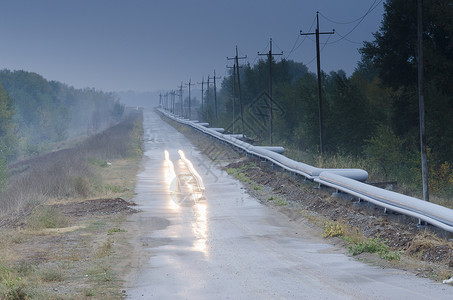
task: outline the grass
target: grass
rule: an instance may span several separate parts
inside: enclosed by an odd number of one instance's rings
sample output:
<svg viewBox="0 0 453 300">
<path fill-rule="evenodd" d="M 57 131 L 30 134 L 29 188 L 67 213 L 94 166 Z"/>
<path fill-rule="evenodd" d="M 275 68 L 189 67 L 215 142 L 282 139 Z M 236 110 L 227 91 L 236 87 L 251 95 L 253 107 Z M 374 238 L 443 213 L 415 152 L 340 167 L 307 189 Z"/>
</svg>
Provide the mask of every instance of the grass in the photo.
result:
<svg viewBox="0 0 453 300">
<path fill-rule="evenodd" d="M 60 282 L 64 280 L 63 270 L 59 267 L 47 267 L 40 270 L 38 271 L 40 280 L 44 282 Z"/>
<path fill-rule="evenodd" d="M 138 165 L 141 160 L 142 140 L 141 118 L 129 120 L 81 143 L 73 149 L 67 149 L 52 153 L 12 166 L 12 175 L 6 191 L 1 195 L 0 214 L 0 299 L 66 299 L 67 295 L 62 295 L 59 287 L 64 286 L 65 293 L 69 291 L 70 299 L 84 299 L 89 296 L 99 299 L 122 299 L 118 289 L 121 284 L 118 279 L 120 273 L 114 270 L 118 267 L 117 240 L 124 238 L 115 233 L 124 232 L 118 215 L 94 216 L 79 218 L 66 216 L 54 206 L 46 205 L 46 201 L 61 203 L 79 201 L 87 197 L 97 197 L 101 198 L 116 197 L 132 199 Z M 2 229 L 6 214 L 24 218 L 26 225 L 25 230 L 12 228 Z M 50 228 L 60 228 L 70 226 L 80 228 L 74 231 L 54 231 L 48 235 L 42 235 L 43 230 Z M 86 277 L 90 270 L 94 278 Z M 125 249 L 121 254 L 126 257 Z"/>
<path fill-rule="evenodd" d="M 378 237 L 374 238 L 367 238 L 362 235 L 357 228 L 353 229 L 348 225 L 342 222 L 326 221 L 324 225 L 324 233 L 321 235 L 325 238 L 337 237 L 342 239 L 346 241 L 350 253 L 355 256 L 365 252 L 370 253 L 377 253 L 380 258 L 390 261 L 393 260 L 400 260 L 401 252 L 396 252 L 392 251 L 388 245 L 387 241 L 383 240 Z"/>
<path fill-rule="evenodd" d="M 106 130 L 90 137 L 73 148 L 48 153 L 32 159 L 15 163 L 10 166 L 12 171 L 7 186 L 1 195 L 0 208 L 0 227 L 2 223 L 1 217 L 25 211 L 29 212 L 50 198 L 58 199 L 85 198 L 103 193 L 107 191 L 111 194 L 119 194 L 129 191 L 130 187 L 124 188 L 124 185 L 134 180 L 127 178 L 118 183 L 112 183 L 104 188 L 98 190 L 97 185 L 102 185 L 97 178 L 98 169 L 114 169 L 106 162 L 116 160 L 122 160 L 133 158 L 138 160 L 143 150 L 142 133 L 142 114 L 135 114 Z M 118 170 L 113 174 L 118 174 Z"/>
<path fill-rule="evenodd" d="M 27 219 L 27 228 L 34 230 L 39 230 L 47 228 L 59 228 L 66 227 L 69 223 L 67 217 L 62 214 L 58 209 L 50 206 L 41 206 L 36 209 Z"/>
<path fill-rule="evenodd" d="M 269 201 L 273 201 L 274 203 L 275 204 L 280 206 L 284 206 L 288 204 L 284 197 L 275 195 L 271 196 L 269 196 L 267 200 Z"/>
<path fill-rule="evenodd" d="M 112 228 L 108 230 L 108 235 L 113 235 L 114 233 L 123 232 L 127 232 L 127 230 L 119 228 Z"/>
<path fill-rule="evenodd" d="M 103 258 L 110 255 L 112 253 L 113 239 L 109 238 L 96 250 L 96 251 L 94 255 L 95 258 Z"/>
</svg>

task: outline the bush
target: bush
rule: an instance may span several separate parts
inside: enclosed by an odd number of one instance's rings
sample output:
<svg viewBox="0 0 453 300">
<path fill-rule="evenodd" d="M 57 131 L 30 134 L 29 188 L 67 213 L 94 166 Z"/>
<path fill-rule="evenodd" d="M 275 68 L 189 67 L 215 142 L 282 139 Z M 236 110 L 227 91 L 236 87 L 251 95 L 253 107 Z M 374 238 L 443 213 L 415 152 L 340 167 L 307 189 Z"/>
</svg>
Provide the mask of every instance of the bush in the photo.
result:
<svg viewBox="0 0 453 300">
<path fill-rule="evenodd" d="M 393 175 L 398 173 L 401 166 L 401 162 L 403 162 L 405 157 L 403 155 L 403 140 L 398 137 L 389 126 L 380 126 L 377 131 L 377 132 L 371 139 L 367 140 L 364 150 L 364 153 L 369 161 L 374 165 L 381 167 L 386 177 Z"/>
</svg>

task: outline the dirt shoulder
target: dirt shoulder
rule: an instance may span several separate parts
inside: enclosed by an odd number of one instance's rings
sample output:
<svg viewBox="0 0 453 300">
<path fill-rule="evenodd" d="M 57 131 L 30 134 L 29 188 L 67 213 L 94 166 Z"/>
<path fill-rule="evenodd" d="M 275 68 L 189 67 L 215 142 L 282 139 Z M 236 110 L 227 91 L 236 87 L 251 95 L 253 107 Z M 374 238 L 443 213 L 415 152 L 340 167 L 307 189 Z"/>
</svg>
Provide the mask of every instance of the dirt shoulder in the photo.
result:
<svg viewBox="0 0 453 300">
<path fill-rule="evenodd" d="M 185 126 L 169 122 L 176 128 L 184 134 L 211 158 L 226 157 L 232 161 L 224 168 L 227 172 L 242 182 L 249 193 L 256 197 L 263 204 L 285 213 L 292 220 L 296 220 L 302 217 L 322 229 L 323 235 L 331 243 L 342 246 L 358 259 L 366 262 L 384 267 L 394 267 L 409 271 L 423 277 L 429 277 L 439 281 L 447 279 L 453 276 L 453 249 L 452 234 L 439 230 L 432 226 L 418 227 L 417 220 L 387 211 L 366 202 L 361 202 L 345 194 L 336 194 L 334 190 L 323 187 L 319 189 L 318 185 L 299 176 L 294 176 L 268 163 L 236 152 L 229 147 L 219 143 L 219 147 L 209 147 L 213 140 L 194 130 Z M 225 154 L 210 153 L 212 148 Z"/>
</svg>

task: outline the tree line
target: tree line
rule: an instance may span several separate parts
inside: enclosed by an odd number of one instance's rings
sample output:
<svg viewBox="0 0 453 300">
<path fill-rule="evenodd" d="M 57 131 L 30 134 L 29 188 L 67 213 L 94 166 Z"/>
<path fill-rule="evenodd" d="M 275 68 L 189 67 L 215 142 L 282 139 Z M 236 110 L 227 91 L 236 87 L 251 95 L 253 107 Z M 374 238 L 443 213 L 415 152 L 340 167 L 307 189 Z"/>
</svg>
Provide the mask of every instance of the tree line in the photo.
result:
<svg viewBox="0 0 453 300">
<path fill-rule="evenodd" d="M 377 167 L 385 178 L 400 179 L 417 187 L 421 184 L 418 98 L 417 93 L 417 6 L 414 1 L 390 0 L 384 4 L 385 11 L 381 26 L 374 36 L 374 41 L 364 43 L 359 50 L 362 56 L 353 73 L 349 76 L 342 70 L 322 74 L 324 133 L 324 150 L 331 155 L 344 154 L 366 160 Z M 446 1 L 436 0 L 425 0 L 423 10 L 424 26 L 423 30 L 425 65 L 425 95 L 426 127 L 430 172 L 430 188 L 435 192 L 453 194 L 453 72 L 453 6 Z M 278 61 L 272 60 L 273 96 L 272 94 L 274 143 L 314 153 L 319 152 L 319 120 L 317 78 L 303 63 L 283 59 Z M 244 113 L 245 133 L 257 143 L 269 145 L 269 98 L 267 94 L 269 77 L 269 60 L 260 60 L 254 65 L 248 64 L 239 69 Z M 219 121 L 214 119 L 212 95 L 207 101 L 202 117 L 211 123 L 232 130 L 234 124 L 236 133 L 240 132 L 238 89 L 236 78 L 232 72 L 224 78 L 218 96 Z"/>
<path fill-rule="evenodd" d="M 78 89 L 56 81 L 48 81 L 39 74 L 23 71 L 12 71 L 5 69 L 0 71 L 0 187 L 5 184 L 7 177 L 7 164 L 21 157 L 29 157 L 50 149 L 51 143 L 61 141 L 81 135 L 90 135 L 96 133 L 121 119 L 124 111 L 124 106 L 119 101 L 116 95 L 88 88 Z"/>
</svg>

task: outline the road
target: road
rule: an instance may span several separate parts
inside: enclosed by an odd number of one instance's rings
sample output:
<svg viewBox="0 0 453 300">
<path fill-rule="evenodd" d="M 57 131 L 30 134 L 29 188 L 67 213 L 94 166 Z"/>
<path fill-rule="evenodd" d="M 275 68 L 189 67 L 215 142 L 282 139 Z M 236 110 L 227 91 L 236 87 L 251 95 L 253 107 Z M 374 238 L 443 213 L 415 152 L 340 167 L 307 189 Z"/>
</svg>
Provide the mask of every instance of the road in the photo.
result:
<svg viewBox="0 0 453 300">
<path fill-rule="evenodd" d="M 239 182 L 228 175 L 195 148 L 184 136 L 162 120 L 152 110 L 145 110 L 145 149 L 142 172 L 138 175 L 135 201 L 144 212 L 128 217 L 135 235 L 134 243 L 140 256 L 139 262 L 128 277 L 125 286 L 128 299 L 452 299 L 453 288 L 394 269 L 384 269 L 363 264 L 344 254 L 344 250 L 327 243 L 314 228 L 304 221 L 296 222 L 272 208 L 263 205 L 246 193 Z M 201 178 L 199 181 L 188 164 L 182 161 L 178 149 L 183 152 Z"/>
</svg>

